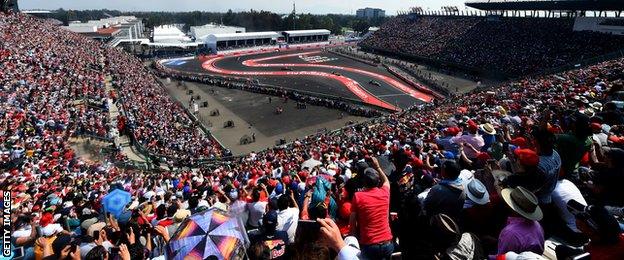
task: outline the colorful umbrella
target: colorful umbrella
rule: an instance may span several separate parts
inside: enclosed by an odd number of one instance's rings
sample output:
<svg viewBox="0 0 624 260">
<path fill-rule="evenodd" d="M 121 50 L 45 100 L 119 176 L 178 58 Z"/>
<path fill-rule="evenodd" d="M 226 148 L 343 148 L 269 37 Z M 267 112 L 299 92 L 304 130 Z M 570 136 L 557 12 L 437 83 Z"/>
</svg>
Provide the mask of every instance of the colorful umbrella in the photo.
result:
<svg viewBox="0 0 624 260">
<path fill-rule="evenodd" d="M 131 201 L 131 194 L 125 191 L 118 189 L 114 189 L 102 199 L 102 204 L 105 211 L 111 213 L 117 218 L 118 218 L 121 213 L 126 205 Z"/>
<path fill-rule="evenodd" d="M 241 258 L 244 254 L 245 248 L 250 244 L 243 223 L 237 218 L 231 217 L 226 213 L 217 209 L 211 209 L 191 216 L 182 222 L 168 243 L 166 249 L 166 259 L 182 260 L 205 259 L 209 258 L 220 259 L 236 259 Z"/>
</svg>

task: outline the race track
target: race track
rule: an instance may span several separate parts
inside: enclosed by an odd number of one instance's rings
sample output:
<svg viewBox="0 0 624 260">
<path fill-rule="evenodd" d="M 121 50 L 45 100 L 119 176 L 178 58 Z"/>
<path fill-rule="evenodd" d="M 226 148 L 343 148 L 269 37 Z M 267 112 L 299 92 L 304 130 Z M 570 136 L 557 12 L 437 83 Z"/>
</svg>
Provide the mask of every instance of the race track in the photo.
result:
<svg viewBox="0 0 624 260">
<path fill-rule="evenodd" d="M 282 51 L 274 51 L 255 53 L 236 53 L 228 55 L 209 56 L 202 60 L 197 59 L 185 60 L 170 60 L 162 64 L 168 68 L 188 72 L 203 73 L 251 78 L 261 83 L 326 95 L 331 95 L 348 99 L 357 99 L 370 105 L 396 111 L 419 103 L 432 101 L 432 97 L 417 90 L 390 74 L 383 68 L 376 67 L 318 49 L 310 49 L 308 50 Z M 378 85 L 369 83 L 372 81 L 378 82 Z"/>
</svg>

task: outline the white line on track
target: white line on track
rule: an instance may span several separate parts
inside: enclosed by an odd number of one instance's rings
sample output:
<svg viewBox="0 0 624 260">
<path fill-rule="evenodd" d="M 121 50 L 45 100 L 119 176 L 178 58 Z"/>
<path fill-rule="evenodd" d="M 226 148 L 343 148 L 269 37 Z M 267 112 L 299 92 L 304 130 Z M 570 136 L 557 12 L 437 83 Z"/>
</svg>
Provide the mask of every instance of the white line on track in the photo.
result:
<svg viewBox="0 0 624 260">
<path fill-rule="evenodd" d="M 411 96 L 408 94 L 402 93 L 404 94 L 394 94 L 380 95 L 375 96 L 377 97 L 385 97 L 400 96 Z"/>
</svg>

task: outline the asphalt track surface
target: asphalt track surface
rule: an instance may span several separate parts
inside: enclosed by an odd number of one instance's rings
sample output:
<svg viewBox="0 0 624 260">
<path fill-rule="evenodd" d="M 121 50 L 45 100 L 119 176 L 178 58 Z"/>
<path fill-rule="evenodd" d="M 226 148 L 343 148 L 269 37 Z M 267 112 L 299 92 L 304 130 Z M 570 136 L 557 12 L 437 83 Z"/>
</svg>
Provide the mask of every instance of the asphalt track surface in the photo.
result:
<svg viewBox="0 0 624 260">
<path fill-rule="evenodd" d="M 276 85 L 281 87 L 352 99 L 360 100 L 371 105 L 393 110 L 403 109 L 424 102 L 429 102 L 431 97 L 418 91 L 386 71 L 385 68 L 373 66 L 318 49 L 309 49 L 305 50 L 282 51 L 248 54 L 233 54 L 226 56 L 211 56 L 201 60 L 196 58 L 189 60 L 179 61 L 173 60 L 162 64 L 170 69 L 189 72 L 252 78 L 264 84 Z M 370 84 L 371 79 L 378 82 L 380 86 Z"/>
</svg>

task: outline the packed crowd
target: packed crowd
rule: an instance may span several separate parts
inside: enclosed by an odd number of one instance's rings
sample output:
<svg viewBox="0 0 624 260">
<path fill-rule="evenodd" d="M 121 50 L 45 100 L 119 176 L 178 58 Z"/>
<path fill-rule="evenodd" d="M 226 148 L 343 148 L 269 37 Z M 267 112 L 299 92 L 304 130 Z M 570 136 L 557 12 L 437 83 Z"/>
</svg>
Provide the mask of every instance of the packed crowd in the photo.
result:
<svg viewBox="0 0 624 260">
<path fill-rule="evenodd" d="M 19 15 L 12 16 L 0 15 L 1 34 L 0 39 L 0 84 L 2 88 L 0 92 L 0 110 L 2 114 L 0 128 L 2 145 L 1 150 L 3 156 L 0 164 L 9 168 L 20 166 L 23 171 L 30 171 L 36 168 L 52 167 L 59 163 L 59 157 L 73 156 L 66 140 L 71 136 L 80 135 L 88 135 L 104 138 L 109 137 L 111 127 L 108 122 L 108 112 L 106 108 L 94 108 L 88 105 L 87 99 L 101 100 L 106 99 L 105 76 L 101 71 L 104 66 L 97 51 L 87 48 L 73 48 L 77 45 L 87 45 L 89 41 L 77 35 L 68 35 L 60 42 L 54 41 L 56 34 L 48 29 L 48 25 L 40 22 L 33 23 L 29 26 L 20 26 L 30 22 L 32 18 Z"/>
<path fill-rule="evenodd" d="M 455 64 L 487 72 L 496 71 L 512 76 L 522 76 L 575 63 L 587 58 L 599 56 L 620 50 L 624 44 L 624 37 L 615 35 L 592 32 L 579 32 L 573 31 L 574 20 L 561 18 L 552 19 L 544 18 L 500 18 L 500 20 L 492 20 L 482 17 L 424 17 L 410 18 L 401 16 L 384 23 L 380 29 L 360 44 L 362 47 L 394 53 L 418 56 L 439 62 Z"/>
<path fill-rule="evenodd" d="M 60 27 L 55 26 L 25 15 L 2 15 L 3 43 L 2 49 L 4 70 L 2 75 L 5 88 L 4 102 L 9 118 L 22 119 L 24 124 L 17 123 L 7 132 L 7 136 L 21 136 L 25 130 L 28 137 L 67 137 L 82 134 L 111 138 L 110 130 L 119 125 L 109 122 L 108 102 L 112 94 L 106 91 L 107 77 L 112 78 L 110 83 L 121 107 L 125 129 L 113 129 L 132 134 L 150 153 L 173 157 L 214 158 L 220 156 L 220 147 L 212 138 L 197 130 L 192 119 L 186 114 L 184 109 L 173 101 L 163 90 L 156 77 L 150 74 L 139 60 L 119 50 L 110 48 L 81 36 L 63 31 Z M 26 143 L 17 142 L 15 146 L 34 146 L 33 142 L 42 142 L 44 138 L 28 138 Z"/>
<path fill-rule="evenodd" d="M 177 160 L 202 159 L 213 159 L 221 156 L 222 149 L 216 140 L 198 129 L 197 124 L 186 112 L 183 106 L 177 103 L 167 94 L 160 82 L 143 64 L 140 60 L 116 49 L 104 48 L 108 59 L 114 85 L 119 93 L 120 102 L 127 117 L 124 120 L 128 129 L 140 143 L 152 153 L 163 156 L 172 157 Z"/>
<path fill-rule="evenodd" d="M 600 23 L 600 25 L 615 26 L 624 26 L 624 20 L 622 19 L 605 19 L 604 21 Z"/>
<path fill-rule="evenodd" d="M 178 80 L 197 82 L 210 85 L 247 91 L 257 93 L 280 97 L 286 100 L 290 99 L 297 102 L 301 102 L 313 105 L 342 110 L 352 115 L 368 117 L 376 117 L 384 114 L 377 110 L 355 105 L 350 102 L 341 100 L 336 98 L 331 98 L 317 97 L 302 93 L 293 90 L 281 88 L 277 86 L 267 86 L 249 81 L 233 79 L 203 74 L 194 74 L 173 70 L 168 68 L 157 62 L 153 64 L 159 77 L 165 77 Z"/>
<path fill-rule="evenodd" d="M 37 107 L 37 98 L 50 98 L 76 92 L 70 84 L 46 88 L 43 83 L 65 69 L 57 67 L 32 73 L 2 73 L 3 148 L 1 190 L 11 192 L 11 244 L 22 249 L 27 259 L 149 259 L 171 257 L 171 247 L 184 243 L 176 239 L 195 230 L 186 228 L 190 216 L 208 210 L 225 212 L 243 222 L 249 239 L 239 245 L 248 259 L 389 259 L 393 253 L 400 251 L 403 259 L 528 259 L 539 259 L 545 252 L 545 240 L 554 238 L 563 243 L 555 249 L 558 259 L 589 252 L 592 259 L 624 259 L 624 238 L 619 220 L 623 217 L 624 118 L 619 101 L 612 98 L 624 89 L 624 58 L 572 71 L 546 76 L 527 78 L 499 86 L 493 91 L 481 90 L 380 118 L 334 132 L 305 137 L 292 143 L 201 168 L 148 172 L 120 169 L 103 162 L 87 162 L 77 157 L 67 146 L 65 126 L 78 119 L 67 116 L 62 124 L 35 124 L 39 119 L 54 116 L 66 102 L 46 102 Z M 87 44 L 73 45 L 80 37 L 53 29 L 28 16 L 1 14 L 3 55 L 13 57 L 32 49 L 17 51 L 10 46 L 27 46 L 30 40 L 51 41 L 40 37 L 47 30 L 57 33 L 49 36 L 66 41 L 33 51 L 45 58 L 48 51 L 66 48 L 71 54 L 91 49 Z M 129 107 L 136 106 L 135 116 L 140 119 L 160 112 L 150 100 L 162 95 L 144 81 L 152 75 L 139 66 L 111 64 L 120 73 L 112 75 Z M 99 49 L 110 53 L 103 57 L 95 53 L 67 56 L 68 60 L 101 57 L 104 63 L 134 63 L 116 51 Z M 189 257 L 216 259 L 224 255 L 241 255 L 202 243 L 198 244 L 201 254 Z M 105 212 L 107 195 L 129 192 L 128 203 L 120 204 L 120 212 Z M 20 72 L 50 68 L 5 57 L 4 66 L 24 66 Z M 172 123 L 155 121 L 149 128 Z M 29 76 L 41 76 L 38 80 L 20 79 Z M 138 78 L 123 79 L 129 75 L 142 75 Z M 41 88 L 48 92 L 27 93 Z M 17 37 L 34 33 L 39 37 Z M 46 109 L 58 103 L 59 109 Z M 181 146 L 176 152 L 188 152 Z"/>
</svg>

